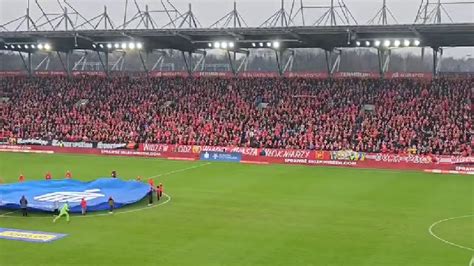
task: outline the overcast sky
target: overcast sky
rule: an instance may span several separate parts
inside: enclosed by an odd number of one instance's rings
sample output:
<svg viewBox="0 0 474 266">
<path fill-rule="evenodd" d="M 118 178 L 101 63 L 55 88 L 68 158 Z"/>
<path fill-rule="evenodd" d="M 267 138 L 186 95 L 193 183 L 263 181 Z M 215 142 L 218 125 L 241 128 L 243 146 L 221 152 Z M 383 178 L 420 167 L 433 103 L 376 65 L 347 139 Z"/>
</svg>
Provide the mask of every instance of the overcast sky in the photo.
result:
<svg viewBox="0 0 474 266">
<path fill-rule="evenodd" d="M 207 27 L 230 11 L 233 5 L 233 0 L 170 0 L 182 13 L 188 9 L 188 3 L 192 4 L 193 11 L 202 25 Z M 237 9 L 249 26 L 258 26 L 280 8 L 281 0 L 237 0 Z M 107 5 L 109 13 L 116 25 L 123 23 L 123 12 L 126 0 L 67 0 L 73 6 L 87 18 L 91 18 L 103 12 L 103 6 Z M 364 24 L 373 17 L 382 6 L 382 0 L 346 0 L 345 3 L 360 24 Z M 413 23 L 421 0 L 387 0 L 387 4 L 397 19 L 399 23 Z M 0 25 L 24 14 L 27 4 L 27 0 L 0 0 Z M 446 10 L 455 22 L 474 22 L 474 4 L 468 5 L 445 5 Z M 447 49 L 445 55 L 453 55 L 457 57 L 462 57 L 473 53 L 473 49 L 463 48 Z M 47 12 L 59 12 L 57 0 L 38 0 Z M 149 5 L 150 10 L 162 9 L 160 0 L 136 0 L 144 8 L 145 3 Z M 314 22 L 322 13 L 313 9 L 305 12 L 306 21 Z M 305 5 L 328 5 L 331 0 L 302 0 Z M 30 0 L 32 16 L 37 18 L 40 14 L 39 10 L 34 3 L 35 0 Z M 129 0 L 129 18 L 137 12 L 132 0 Z M 292 0 L 285 0 L 286 10 L 290 11 Z M 300 0 L 296 0 L 295 13 L 299 6 Z M 443 20 L 450 22 L 449 18 L 443 13 Z M 165 17 L 161 23 L 165 23 Z"/>
</svg>

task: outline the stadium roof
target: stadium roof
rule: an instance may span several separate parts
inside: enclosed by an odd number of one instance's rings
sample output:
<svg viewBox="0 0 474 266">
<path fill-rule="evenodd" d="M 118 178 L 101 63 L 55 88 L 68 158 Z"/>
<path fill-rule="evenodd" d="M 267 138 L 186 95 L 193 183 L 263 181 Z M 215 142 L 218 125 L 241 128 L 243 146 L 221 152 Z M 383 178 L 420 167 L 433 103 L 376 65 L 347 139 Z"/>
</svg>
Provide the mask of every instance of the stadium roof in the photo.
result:
<svg viewBox="0 0 474 266">
<path fill-rule="evenodd" d="M 213 41 L 230 41 L 235 42 L 235 48 L 260 48 L 254 43 L 274 41 L 279 41 L 282 48 L 322 48 L 327 50 L 338 47 L 354 47 L 357 41 L 392 39 L 416 39 L 420 41 L 420 46 L 433 47 L 451 47 L 474 46 L 474 23 L 465 23 L 461 24 L 384 25 L 340 26 L 283 27 L 261 28 L 231 28 L 221 29 L 209 28 L 171 29 L 144 29 L 53 31 L 8 31 L 0 32 L 0 49 L 6 49 L 5 45 L 11 43 L 29 43 L 50 42 L 54 50 L 61 51 L 67 51 L 75 49 L 93 49 L 92 44 L 99 43 L 138 41 L 142 42 L 146 50 L 161 49 L 174 49 L 184 51 L 191 51 L 208 48 Z"/>
</svg>

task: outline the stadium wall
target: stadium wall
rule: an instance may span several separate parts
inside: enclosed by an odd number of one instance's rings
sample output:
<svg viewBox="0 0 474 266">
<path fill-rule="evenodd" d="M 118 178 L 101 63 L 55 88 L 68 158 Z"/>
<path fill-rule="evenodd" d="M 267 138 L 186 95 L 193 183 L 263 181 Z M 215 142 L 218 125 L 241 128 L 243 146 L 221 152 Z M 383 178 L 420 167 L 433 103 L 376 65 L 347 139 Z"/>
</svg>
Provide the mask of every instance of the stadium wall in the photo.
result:
<svg viewBox="0 0 474 266">
<path fill-rule="evenodd" d="M 322 151 L 288 150 L 257 148 L 224 147 L 189 145 L 145 144 L 140 144 L 130 148 L 91 148 L 32 145 L 0 145 L 0 152 L 34 153 L 47 154 L 79 154 L 116 156 L 147 157 L 162 158 L 174 160 L 199 160 L 200 153 L 207 151 L 234 153 L 243 154 L 240 163 L 257 164 L 290 164 L 314 166 L 332 166 L 358 168 L 411 170 L 429 170 L 473 172 L 474 157 L 440 156 L 406 155 L 374 153 L 367 153 L 348 151 Z"/>
</svg>

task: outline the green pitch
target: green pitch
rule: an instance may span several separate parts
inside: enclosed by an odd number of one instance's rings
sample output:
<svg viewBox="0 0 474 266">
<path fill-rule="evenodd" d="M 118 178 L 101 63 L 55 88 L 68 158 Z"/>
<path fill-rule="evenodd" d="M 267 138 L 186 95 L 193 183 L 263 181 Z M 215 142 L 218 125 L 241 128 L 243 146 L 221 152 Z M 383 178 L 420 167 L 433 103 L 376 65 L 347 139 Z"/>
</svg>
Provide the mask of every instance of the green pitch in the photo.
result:
<svg viewBox="0 0 474 266">
<path fill-rule="evenodd" d="M 446 244 L 430 235 L 427 229 L 435 222 L 446 218 L 474 214 L 474 180 L 472 176 L 447 175 L 435 175 L 418 172 L 405 172 L 275 165 L 263 166 L 220 163 L 188 162 L 151 159 L 65 155 L 43 155 L 0 153 L 0 177 L 5 182 L 15 182 L 21 172 L 28 179 L 42 179 L 46 171 L 51 171 L 54 179 L 70 170 L 75 178 L 89 180 L 108 175 L 115 169 L 119 176 L 130 179 L 139 175 L 145 178 L 165 174 L 155 179 L 155 183 L 162 182 L 172 200 L 157 207 L 126 213 L 120 211 L 135 210 L 146 207 L 146 201 L 117 211 L 115 214 L 84 218 L 73 215 L 69 224 L 62 220 L 53 225 L 51 217 L 36 213 L 25 219 L 18 213 L 6 214 L 5 210 L 1 214 L 10 217 L 0 217 L 0 227 L 61 233 L 67 233 L 68 237 L 52 243 L 40 244 L 0 239 L 0 265 L 225 265 L 348 265 L 385 265 L 468 266 L 473 251 Z M 439 237 L 465 247 L 474 248 L 474 217 L 446 221 L 433 229 Z"/>
</svg>

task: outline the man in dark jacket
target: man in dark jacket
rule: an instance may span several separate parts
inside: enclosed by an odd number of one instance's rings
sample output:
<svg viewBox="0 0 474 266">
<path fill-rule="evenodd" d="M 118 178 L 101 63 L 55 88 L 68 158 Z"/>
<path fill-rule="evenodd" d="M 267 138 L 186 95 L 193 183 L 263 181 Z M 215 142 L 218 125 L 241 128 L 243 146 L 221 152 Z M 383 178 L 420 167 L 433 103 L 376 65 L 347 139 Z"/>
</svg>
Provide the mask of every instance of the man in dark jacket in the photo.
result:
<svg viewBox="0 0 474 266">
<path fill-rule="evenodd" d="M 24 194 L 20 200 L 20 207 L 22 211 L 22 216 L 28 216 L 27 212 L 27 208 L 28 202 L 25 196 L 24 197 Z"/>
</svg>

